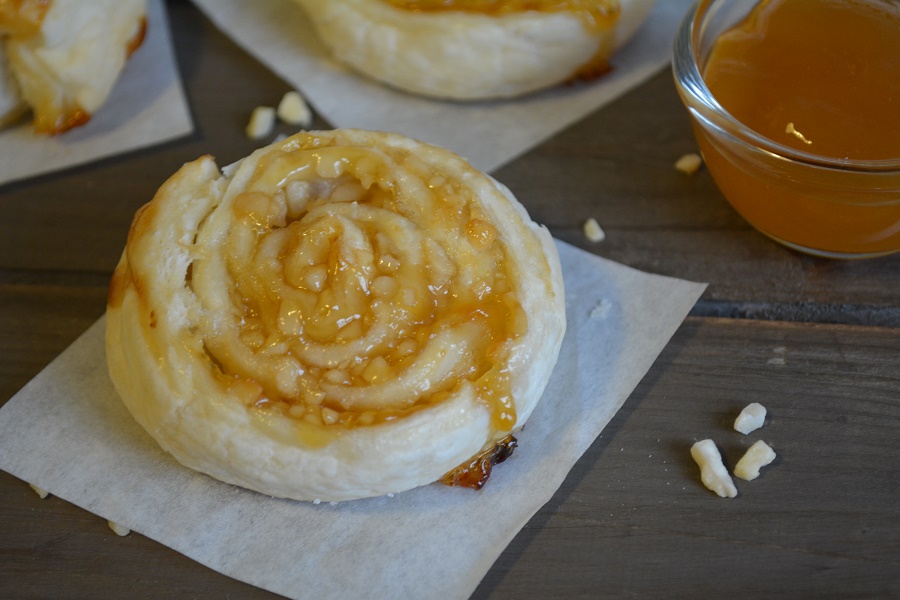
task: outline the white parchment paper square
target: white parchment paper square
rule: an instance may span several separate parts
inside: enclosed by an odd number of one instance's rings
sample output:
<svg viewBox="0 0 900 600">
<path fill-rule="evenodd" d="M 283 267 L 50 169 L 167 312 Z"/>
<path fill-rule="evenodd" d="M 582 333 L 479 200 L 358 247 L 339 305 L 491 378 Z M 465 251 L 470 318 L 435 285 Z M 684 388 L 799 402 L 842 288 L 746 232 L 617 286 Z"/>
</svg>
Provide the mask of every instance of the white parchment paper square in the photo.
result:
<svg viewBox="0 0 900 600">
<path fill-rule="evenodd" d="M 224 574 L 289 597 L 327 599 L 370 598 L 462 599 L 468 597 L 508 543 L 558 488 L 569 471 L 633 391 L 703 291 L 705 285 L 641 273 L 558 242 L 566 284 L 568 328 L 557 366 L 541 401 L 519 436 L 520 447 L 508 461 L 496 468 L 487 486 L 479 492 L 433 485 L 388 497 L 336 504 L 314 504 L 275 499 L 225 484 L 183 468 L 160 449 L 130 417 L 108 380 L 104 354 L 104 320 L 99 321 L 0 410 L 0 468 L 92 512 L 144 534 Z"/>
<path fill-rule="evenodd" d="M 182 87 L 174 55 L 163 0 L 149 0 L 148 5 L 146 39 L 128 61 L 106 102 L 99 108 L 86 125 L 57 136 L 36 135 L 30 122 L 0 131 L 0 184 L 87 163 L 102 158 L 153 145 L 189 134 L 194 128 Z"/>
<path fill-rule="evenodd" d="M 317 37 L 309 21 L 292 0 L 268 0 L 257 2 L 242 0 L 193 0 L 216 25 L 255 57 L 304 94 L 320 115 L 336 127 L 351 127 L 396 132 L 450 149 L 467 158 L 476 168 L 490 173 L 564 128 L 637 86 L 670 62 L 676 28 L 693 0 L 658 0 L 650 16 L 632 40 L 615 55 L 612 61 L 614 70 L 594 82 L 558 87 L 520 99 L 494 102 L 460 103 L 431 100 L 396 91 L 362 77 L 338 65 Z M 272 98 L 273 105 L 281 99 Z"/>
</svg>

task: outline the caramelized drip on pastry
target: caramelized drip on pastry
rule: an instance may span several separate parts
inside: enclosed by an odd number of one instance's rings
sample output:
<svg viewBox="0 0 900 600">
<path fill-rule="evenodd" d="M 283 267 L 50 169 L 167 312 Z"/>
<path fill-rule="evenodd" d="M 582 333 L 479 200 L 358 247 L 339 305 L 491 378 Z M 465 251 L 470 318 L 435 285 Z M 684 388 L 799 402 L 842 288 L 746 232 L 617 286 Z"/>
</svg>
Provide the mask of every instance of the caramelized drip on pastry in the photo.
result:
<svg viewBox="0 0 900 600">
<path fill-rule="evenodd" d="M 449 486 L 458 486 L 467 487 L 478 490 L 482 488 L 491 476 L 493 466 L 503 462 L 512 455 L 517 445 L 517 439 L 510 435 L 473 457 L 468 463 L 461 465 L 443 477 L 440 482 Z"/>
<path fill-rule="evenodd" d="M 141 19 L 139 27 L 137 31 L 131 39 L 126 43 L 126 57 L 130 57 L 142 44 L 146 36 L 147 28 L 147 24 L 146 17 Z"/>
<path fill-rule="evenodd" d="M 610 72 L 613 68 L 609 61 L 609 57 L 612 53 L 611 42 L 600 47 L 592 59 L 583 65 L 573 74 L 569 80 L 570 82 L 579 81 L 591 81 L 599 78 Z"/>
<path fill-rule="evenodd" d="M 37 134 L 57 135 L 79 126 L 83 125 L 89 121 L 92 115 L 77 106 L 59 106 L 49 105 L 43 107 L 37 106 L 33 108 L 35 114 L 34 129 Z"/>
<path fill-rule="evenodd" d="M 614 24 L 620 11 L 620 4 L 618 0 L 384 0 L 399 9 L 421 12 L 453 11 L 478 13 L 492 15 L 502 15 L 525 12 L 570 12 L 576 14 L 590 32 L 608 29 Z"/>
<path fill-rule="evenodd" d="M 508 269 L 505 247 L 491 221 L 462 185 L 449 181 L 410 154 L 397 158 L 407 174 L 403 181 L 394 180 L 378 152 L 358 147 L 318 147 L 320 140 L 313 135 L 293 139 L 261 159 L 255 173 L 233 199 L 222 264 L 209 266 L 200 258 L 193 264 L 190 286 L 204 296 L 235 307 L 229 316 L 209 324 L 204 343 L 226 385 L 237 386 L 247 407 L 288 415 L 303 424 L 302 429 L 367 426 L 398 419 L 433 405 L 453 393 L 466 390 L 490 408 L 492 431 L 511 432 L 517 420 L 507 363 L 511 343 L 528 332 L 528 320 L 516 296 L 515 274 Z"/>
</svg>

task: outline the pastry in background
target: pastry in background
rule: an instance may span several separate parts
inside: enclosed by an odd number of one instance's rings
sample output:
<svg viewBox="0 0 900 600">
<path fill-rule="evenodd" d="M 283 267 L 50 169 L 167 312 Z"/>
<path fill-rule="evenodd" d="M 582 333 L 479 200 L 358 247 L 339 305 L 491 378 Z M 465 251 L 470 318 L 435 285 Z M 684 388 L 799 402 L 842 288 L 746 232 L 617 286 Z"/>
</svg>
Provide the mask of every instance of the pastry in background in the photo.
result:
<svg viewBox="0 0 900 600">
<path fill-rule="evenodd" d="M 311 501 L 340 501 L 399 492 L 440 480 L 479 488 L 490 462 L 502 460 L 516 443 L 508 436 L 525 424 L 540 398 L 556 362 L 565 328 L 565 303 L 559 255 L 548 231 L 532 222 L 508 189 L 449 151 L 394 134 L 358 130 L 308 131 L 260 149 L 222 173 L 209 155 L 183 166 L 136 216 L 111 285 L 107 313 L 106 351 L 110 376 L 125 405 L 146 431 L 181 463 L 219 479 L 269 495 Z"/>
<path fill-rule="evenodd" d="M 127 59 L 142 44 L 146 26 L 146 0 L 0 0 L 0 126 L 11 123 L 31 109 L 35 132 L 50 135 L 62 133 L 87 122 L 106 100 Z"/>
<path fill-rule="evenodd" d="M 27 112 L 27 106 L 22 99 L 18 84 L 8 62 L 6 61 L 2 51 L 2 41 L 0 41 L 0 128 L 4 127 L 16 121 Z"/>
<path fill-rule="evenodd" d="M 296 0 L 309 15 L 320 37 L 338 59 L 363 74 L 405 91 L 429 97 L 457 100 L 476 100 L 516 97 L 574 79 L 596 77 L 608 71 L 610 58 L 635 32 L 650 12 L 654 0 Z"/>
</svg>

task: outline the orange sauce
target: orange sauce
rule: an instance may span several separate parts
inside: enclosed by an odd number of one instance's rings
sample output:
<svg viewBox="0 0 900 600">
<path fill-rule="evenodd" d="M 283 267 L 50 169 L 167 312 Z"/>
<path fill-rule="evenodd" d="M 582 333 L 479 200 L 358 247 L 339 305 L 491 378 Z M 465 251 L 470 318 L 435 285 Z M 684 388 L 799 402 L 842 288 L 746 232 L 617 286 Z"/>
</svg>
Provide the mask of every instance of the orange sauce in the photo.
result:
<svg viewBox="0 0 900 600">
<path fill-rule="evenodd" d="M 876 0 L 762 0 L 745 19 L 717 39 L 703 73 L 706 84 L 719 103 L 740 122 L 773 142 L 813 155 L 835 159 L 866 160 L 900 159 L 900 6 Z M 731 164 L 698 128 L 698 141 L 719 187 L 742 215 L 766 233 L 799 245 L 830 252 L 875 253 L 900 248 L 900 198 L 894 198 L 893 205 L 874 206 L 852 195 L 844 202 L 813 200 L 797 188 L 759 181 Z"/>
</svg>

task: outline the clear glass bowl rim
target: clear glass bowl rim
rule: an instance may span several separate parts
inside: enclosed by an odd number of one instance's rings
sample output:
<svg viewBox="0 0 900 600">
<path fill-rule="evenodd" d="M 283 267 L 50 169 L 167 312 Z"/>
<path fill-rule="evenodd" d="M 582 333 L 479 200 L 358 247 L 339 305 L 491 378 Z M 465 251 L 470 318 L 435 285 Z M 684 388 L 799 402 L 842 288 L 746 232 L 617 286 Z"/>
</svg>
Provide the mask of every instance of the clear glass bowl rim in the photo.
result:
<svg viewBox="0 0 900 600">
<path fill-rule="evenodd" d="M 718 0 L 696 0 L 683 18 L 676 35 L 673 54 L 673 70 L 675 79 L 680 91 L 694 101 L 688 103 L 688 109 L 702 116 L 702 120 L 708 122 L 737 142 L 767 154 L 775 158 L 809 166 L 847 172 L 876 173 L 896 175 L 900 174 L 900 158 L 879 160 L 838 159 L 800 151 L 778 143 L 757 133 L 740 122 L 719 104 L 704 82 L 698 62 L 699 52 L 697 48 L 703 21 L 709 10 Z"/>
</svg>

